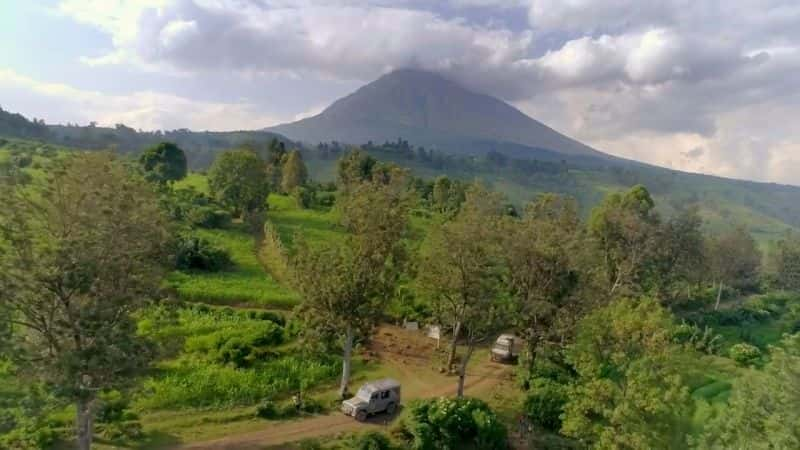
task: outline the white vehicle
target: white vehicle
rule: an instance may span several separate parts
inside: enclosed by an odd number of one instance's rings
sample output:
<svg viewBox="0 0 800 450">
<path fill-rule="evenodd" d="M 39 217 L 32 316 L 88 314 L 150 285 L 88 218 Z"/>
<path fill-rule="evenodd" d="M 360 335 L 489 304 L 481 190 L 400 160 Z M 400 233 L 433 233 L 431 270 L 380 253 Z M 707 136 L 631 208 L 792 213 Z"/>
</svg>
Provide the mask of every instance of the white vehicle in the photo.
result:
<svg viewBox="0 0 800 450">
<path fill-rule="evenodd" d="M 359 421 L 365 421 L 369 415 L 385 412 L 390 415 L 396 411 L 400 401 L 400 384 L 396 380 L 390 379 L 384 379 L 364 384 L 359 390 L 355 396 L 342 402 L 341 408 L 343 413 L 354 418 Z"/>
<path fill-rule="evenodd" d="M 491 350 L 491 360 L 497 362 L 504 362 L 515 363 L 518 358 L 518 351 L 515 345 L 518 341 L 514 335 L 508 334 L 501 334 L 496 340 Z"/>
</svg>

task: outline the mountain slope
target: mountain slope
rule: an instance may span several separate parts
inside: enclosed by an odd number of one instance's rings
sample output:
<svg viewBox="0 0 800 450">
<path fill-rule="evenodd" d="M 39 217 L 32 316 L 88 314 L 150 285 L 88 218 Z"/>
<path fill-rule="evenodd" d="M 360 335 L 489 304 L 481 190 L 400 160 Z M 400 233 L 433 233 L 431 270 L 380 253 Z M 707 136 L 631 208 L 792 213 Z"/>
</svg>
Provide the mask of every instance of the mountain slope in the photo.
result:
<svg viewBox="0 0 800 450">
<path fill-rule="evenodd" d="M 352 144 L 360 144 L 370 141 L 381 142 L 401 137 L 420 145 L 452 153 L 471 154 L 485 153 L 497 146 L 512 150 L 516 157 L 536 157 L 537 150 L 548 150 L 567 155 L 607 158 L 611 157 L 559 133 L 524 114 L 509 104 L 492 97 L 470 91 L 433 73 L 406 69 L 390 73 L 364 86 L 352 94 L 338 100 L 318 115 L 292 123 L 280 125 L 267 129 L 310 144 L 331 140 Z"/>
</svg>

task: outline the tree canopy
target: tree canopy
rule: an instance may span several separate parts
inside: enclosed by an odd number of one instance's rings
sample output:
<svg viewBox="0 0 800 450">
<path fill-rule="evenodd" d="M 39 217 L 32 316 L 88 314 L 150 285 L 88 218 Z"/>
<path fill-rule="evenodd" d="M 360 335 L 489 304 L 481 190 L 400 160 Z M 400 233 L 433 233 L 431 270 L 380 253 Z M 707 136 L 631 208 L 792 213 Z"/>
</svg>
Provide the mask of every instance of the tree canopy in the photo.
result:
<svg viewBox="0 0 800 450">
<path fill-rule="evenodd" d="M 21 331 L 14 334 L 22 366 L 33 375 L 50 383 L 58 394 L 77 403 L 78 417 L 78 443 L 81 450 L 90 448 L 92 405 L 99 391 L 122 386 L 147 365 L 143 363 L 149 354 L 147 344 L 136 334 L 136 325 L 131 315 L 142 301 L 155 295 L 160 285 L 163 254 L 168 237 L 166 221 L 151 186 L 130 173 L 123 164 L 107 153 L 87 153 L 71 156 L 38 196 L 19 190 L 2 192 L 7 202 L 0 212 L 0 305 L 7 313 L 0 318 Z"/>
<path fill-rule="evenodd" d="M 181 180 L 187 175 L 187 160 L 184 151 L 175 144 L 170 142 L 163 142 L 146 149 L 138 159 L 147 179 L 161 183 Z"/>
</svg>

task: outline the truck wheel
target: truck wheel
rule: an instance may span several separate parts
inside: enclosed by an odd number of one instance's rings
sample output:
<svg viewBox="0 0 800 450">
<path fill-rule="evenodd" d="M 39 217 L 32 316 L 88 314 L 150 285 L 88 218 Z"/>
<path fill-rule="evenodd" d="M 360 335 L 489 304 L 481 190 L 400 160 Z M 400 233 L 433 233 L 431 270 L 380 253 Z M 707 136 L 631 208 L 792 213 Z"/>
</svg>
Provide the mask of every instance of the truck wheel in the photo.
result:
<svg viewBox="0 0 800 450">
<path fill-rule="evenodd" d="M 392 415 L 396 412 L 397 406 L 396 404 L 392 402 L 393 403 L 389 403 L 386 408 L 386 413 L 390 415 Z"/>
<path fill-rule="evenodd" d="M 366 411 L 362 410 L 361 410 L 356 413 L 355 417 L 357 421 L 362 422 L 366 421 L 367 417 L 367 415 Z"/>
</svg>

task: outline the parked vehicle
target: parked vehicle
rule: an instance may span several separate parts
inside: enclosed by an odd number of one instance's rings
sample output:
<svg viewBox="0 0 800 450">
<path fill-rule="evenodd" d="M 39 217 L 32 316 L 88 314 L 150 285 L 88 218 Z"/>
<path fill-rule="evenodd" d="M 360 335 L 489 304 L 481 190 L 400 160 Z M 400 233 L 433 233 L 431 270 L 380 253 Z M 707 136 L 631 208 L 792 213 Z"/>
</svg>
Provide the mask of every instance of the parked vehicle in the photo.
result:
<svg viewBox="0 0 800 450">
<path fill-rule="evenodd" d="M 496 340 L 491 350 L 491 360 L 497 362 L 517 363 L 518 358 L 518 350 L 516 344 L 518 345 L 518 340 L 514 335 L 508 334 L 501 334 Z"/>
<path fill-rule="evenodd" d="M 400 403 L 400 384 L 396 380 L 390 379 L 383 379 L 364 384 L 357 392 L 355 396 L 342 402 L 341 408 L 343 413 L 354 418 L 359 421 L 364 421 L 371 415 L 384 412 L 391 415 L 396 411 Z"/>
</svg>

